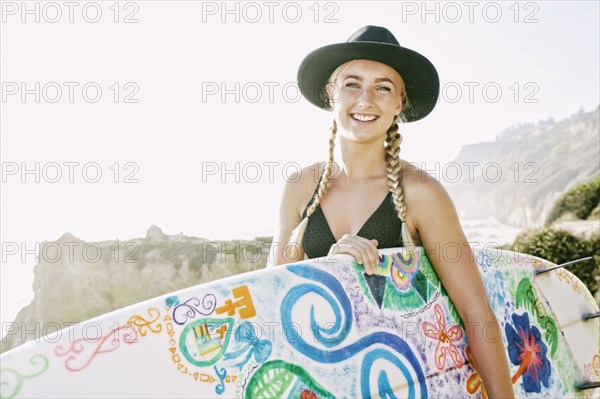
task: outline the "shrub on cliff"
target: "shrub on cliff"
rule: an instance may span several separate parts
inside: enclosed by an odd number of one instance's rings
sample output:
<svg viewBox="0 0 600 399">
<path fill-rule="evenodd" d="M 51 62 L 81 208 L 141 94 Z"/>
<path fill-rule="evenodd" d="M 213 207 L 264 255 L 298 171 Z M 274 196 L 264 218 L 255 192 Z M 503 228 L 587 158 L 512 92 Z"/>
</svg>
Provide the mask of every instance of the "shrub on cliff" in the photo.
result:
<svg viewBox="0 0 600 399">
<path fill-rule="evenodd" d="M 600 177 L 595 177 L 577 185 L 560 196 L 549 213 L 546 220 L 546 226 L 550 225 L 564 214 L 571 213 L 581 220 L 586 219 L 591 215 L 593 210 L 598 207 L 600 200 Z"/>
<path fill-rule="evenodd" d="M 575 236 L 566 231 L 548 228 L 540 230 L 530 230 L 520 233 L 516 238 L 514 244 L 503 247 L 506 249 L 535 256 L 546 259 L 557 264 L 563 263 L 584 257 L 593 256 L 594 260 L 571 266 L 567 269 L 575 274 L 588 288 L 594 294 L 600 287 L 600 270 L 597 265 L 600 265 L 600 234 L 594 234 L 590 239 L 586 240 Z"/>
</svg>

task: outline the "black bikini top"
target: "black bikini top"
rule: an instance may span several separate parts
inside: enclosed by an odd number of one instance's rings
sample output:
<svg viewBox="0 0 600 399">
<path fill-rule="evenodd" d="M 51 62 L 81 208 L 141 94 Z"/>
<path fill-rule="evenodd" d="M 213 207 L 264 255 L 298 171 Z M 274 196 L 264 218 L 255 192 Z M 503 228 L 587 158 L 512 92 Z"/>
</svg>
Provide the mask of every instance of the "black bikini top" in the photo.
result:
<svg viewBox="0 0 600 399">
<path fill-rule="evenodd" d="M 369 239 L 376 239 L 378 242 L 378 248 L 402 247 L 402 242 L 401 233 L 402 221 L 398 218 L 392 198 L 392 194 L 390 191 L 385 199 L 373 214 L 369 218 L 356 235 Z M 305 253 L 309 259 L 327 256 L 331 247 L 336 241 L 319 204 L 312 215 L 309 217 L 302 242 Z M 317 188 L 303 213 L 302 218 L 306 217 L 306 212 L 309 206 L 314 202 L 317 190 Z"/>
</svg>

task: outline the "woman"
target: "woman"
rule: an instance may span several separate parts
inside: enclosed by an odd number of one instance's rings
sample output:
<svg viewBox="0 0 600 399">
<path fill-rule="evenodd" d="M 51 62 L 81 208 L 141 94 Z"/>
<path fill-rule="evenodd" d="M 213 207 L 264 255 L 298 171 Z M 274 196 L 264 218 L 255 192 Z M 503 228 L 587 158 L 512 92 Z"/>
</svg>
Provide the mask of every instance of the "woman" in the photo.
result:
<svg viewBox="0 0 600 399">
<path fill-rule="evenodd" d="M 418 245 L 424 247 L 436 271 L 466 326 L 476 326 L 467 330 L 469 344 L 488 393 L 490 397 L 514 397 L 502 339 L 491 342 L 484 340 L 481 326 L 499 325 L 490 307 L 485 289 L 471 251 L 450 198 L 440 183 L 423 171 L 413 167 L 399 157 L 401 136 L 398 132 L 398 121 L 411 122 L 424 118 L 435 106 L 439 91 L 439 79 L 435 68 L 424 56 L 400 46 L 395 37 L 385 28 L 366 25 L 344 42 L 323 47 L 312 52 L 303 60 L 298 73 L 298 81 L 301 92 L 314 105 L 333 112 L 328 162 L 319 165 L 319 181 L 315 182 L 311 167 L 304 168 L 299 176 L 295 176 L 286 184 L 281 204 L 279 225 L 269 259 L 269 266 L 336 254 L 352 254 L 369 275 L 374 273 L 379 260 L 377 248 Z M 340 167 L 333 163 L 333 151 L 336 134 L 339 138 L 342 157 Z M 440 249 L 449 247 L 463 249 L 451 260 L 441 257 Z"/>
</svg>

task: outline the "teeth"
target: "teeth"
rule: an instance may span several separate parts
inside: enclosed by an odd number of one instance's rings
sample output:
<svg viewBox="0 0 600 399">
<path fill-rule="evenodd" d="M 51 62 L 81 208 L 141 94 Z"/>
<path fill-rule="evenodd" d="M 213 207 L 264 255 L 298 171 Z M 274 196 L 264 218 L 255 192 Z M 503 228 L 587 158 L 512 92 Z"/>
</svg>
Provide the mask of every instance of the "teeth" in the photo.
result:
<svg viewBox="0 0 600 399">
<path fill-rule="evenodd" d="M 357 114 L 352 114 L 352 117 L 360 121 L 371 121 L 377 118 L 376 116 L 365 116 Z"/>
</svg>

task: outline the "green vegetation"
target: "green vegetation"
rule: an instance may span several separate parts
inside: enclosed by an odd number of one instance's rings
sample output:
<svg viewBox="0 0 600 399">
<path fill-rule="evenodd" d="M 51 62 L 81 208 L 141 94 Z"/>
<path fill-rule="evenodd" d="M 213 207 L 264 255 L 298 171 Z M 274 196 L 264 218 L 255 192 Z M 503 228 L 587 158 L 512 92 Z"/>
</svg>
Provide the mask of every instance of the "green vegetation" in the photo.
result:
<svg viewBox="0 0 600 399">
<path fill-rule="evenodd" d="M 565 230 L 553 227 L 552 223 L 569 214 L 580 220 L 591 220 L 600 219 L 600 177 L 597 176 L 582 182 L 562 194 L 555 202 L 546 220 L 546 228 L 535 230 L 527 230 L 519 234 L 516 238 L 514 244 L 503 247 L 507 249 L 536 256 L 558 264 L 586 257 L 593 256 L 595 260 L 574 265 L 567 269 L 574 274 L 595 294 L 600 288 L 600 231 L 596 231 L 586 238 L 577 236 Z"/>
<path fill-rule="evenodd" d="M 555 221 L 565 214 L 572 214 L 578 218 L 584 220 L 592 215 L 595 216 L 599 213 L 593 211 L 598 208 L 600 201 L 600 177 L 597 176 L 581 183 L 564 193 L 555 203 L 546 220 L 546 226 L 550 226 Z"/>
<path fill-rule="evenodd" d="M 546 259 L 557 264 L 559 264 L 589 256 L 593 256 L 594 260 L 571 266 L 567 269 L 575 274 L 588 288 L 594 294 L 600 287 L 600 253 L 600 234 L 596 233 L 589 239 L 583 239 L 575 236 L 566 231 L 549 228 L 539 230 L 530 230 L 520 233 L 517 237 L 514 244 L 502 248 L 535 256 Z"/>
</svg>

